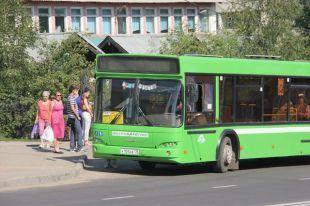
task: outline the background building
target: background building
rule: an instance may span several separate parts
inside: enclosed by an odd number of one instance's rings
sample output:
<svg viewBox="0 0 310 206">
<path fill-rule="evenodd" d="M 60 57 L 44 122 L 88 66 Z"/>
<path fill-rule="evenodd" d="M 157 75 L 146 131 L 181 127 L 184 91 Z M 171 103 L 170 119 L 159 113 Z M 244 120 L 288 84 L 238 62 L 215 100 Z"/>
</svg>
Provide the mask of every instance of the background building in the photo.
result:
<svg viewBox="0 0 310 206">
<path fill-rule="evenodd" d="M 52 34 L 60 34 L 70 32 L 78 32 L 84 34 L 88 33 L 89 40 L 97 46 L 106 47 L 100 49 L 108 51 L 115 51 L 115 48 L 107 48 L 107 43 L 113 46 L 117 42 L 123 42 L 132 52 L 138 41 L 144 49 L 137 49 L 138 53 L 155 53 L 160 38 L 164 37 L 168 33 L 180 30 L 185 32 L 192 31 L 199 33 L 209 32 L 216 33 L 219 26 L 219 16 L 217 11 L 220 4 L 225 0 L 158 0 L 155 2 L 152 0 L 26 0 L 25 5 L 32 17 L 35 27 L 39 33 Z M 112 39 L 105 40 L 107 36 Z M 149 48 L 153 45 L 156 48 Z M 106 40 L 106 45 L 102 42 Z M 118 46 L 122 47 L 122 43 Z"/>
</svg>

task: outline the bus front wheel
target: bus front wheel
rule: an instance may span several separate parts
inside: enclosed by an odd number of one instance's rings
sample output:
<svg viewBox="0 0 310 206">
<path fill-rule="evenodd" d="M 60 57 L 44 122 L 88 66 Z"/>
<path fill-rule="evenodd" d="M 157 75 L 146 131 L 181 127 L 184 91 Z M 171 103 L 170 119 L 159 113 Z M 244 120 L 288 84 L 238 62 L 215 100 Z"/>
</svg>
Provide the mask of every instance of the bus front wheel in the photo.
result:
<svg viewBox="0 0 310 206">
<path fill-rule="evenodd" d="M 228 137 L 224 137 L 221 142 L 220 144 L 218 157 L 216 162 L 215 165 L 215 172 L 222 173 L 224 173 L 228 171 L 229 170 L 234 170 L 239 166 L 238 161 L 236 158 L 236 152 L 234 149 L 231 139 Z"/>
<path fill-rule="evenodd" d="M 142 169 L 146 171 L 150 171 L 154 169 L 156 165 L 154 162 L 140 161 L 139 160 L 139 165 Z"/>
</svg>

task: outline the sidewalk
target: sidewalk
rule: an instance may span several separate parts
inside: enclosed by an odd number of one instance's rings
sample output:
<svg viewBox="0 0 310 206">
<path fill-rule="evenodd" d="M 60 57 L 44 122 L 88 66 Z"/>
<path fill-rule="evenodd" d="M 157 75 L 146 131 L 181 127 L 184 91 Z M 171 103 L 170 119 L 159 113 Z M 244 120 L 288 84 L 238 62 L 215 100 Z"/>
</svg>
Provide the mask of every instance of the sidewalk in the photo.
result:
<svg viewBox="0 0 310 206">
<path fill-rule="evenodd" d="M 87 156 L 92 151 L 84 152 L 69 152 L 69 142 L 61 142 L 60 148 L 63 154 L 57 154 L 52 152 L 52 149 L 40 149 L 38 146 L 40 142 L 0 142 L 0 189 L 12 187 L 24 186 L 39 185 L 45 183 L 50 183 L 72 178 L 76 177 L 83 169 L 83 162 Z"/>
</svg>

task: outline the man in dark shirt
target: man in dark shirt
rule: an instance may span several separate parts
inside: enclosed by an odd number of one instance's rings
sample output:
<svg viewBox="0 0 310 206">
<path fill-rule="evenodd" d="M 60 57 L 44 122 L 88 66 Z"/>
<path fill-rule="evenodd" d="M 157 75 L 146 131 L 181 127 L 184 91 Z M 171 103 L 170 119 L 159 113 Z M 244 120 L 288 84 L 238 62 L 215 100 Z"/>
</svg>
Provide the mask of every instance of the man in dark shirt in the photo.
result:
<svg viewBox="0 0 310 206">
<path fill-rule="evenodd" d="M 81 106 L 82 96 L 78 94 L 76 96 L 76 100 L 78 108 L 78 113 L 81 118 L 80 122 L 82 127 L 83 124 L 82 119 L 83 121 L 82 117 L 82 113 L 83 111 Z"/>
</svg>

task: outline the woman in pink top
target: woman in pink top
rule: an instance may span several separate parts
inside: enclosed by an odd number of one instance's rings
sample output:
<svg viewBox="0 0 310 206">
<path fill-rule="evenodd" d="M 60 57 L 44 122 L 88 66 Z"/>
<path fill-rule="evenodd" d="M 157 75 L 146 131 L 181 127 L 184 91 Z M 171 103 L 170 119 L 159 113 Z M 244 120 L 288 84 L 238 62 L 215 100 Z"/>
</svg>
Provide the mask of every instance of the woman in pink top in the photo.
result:
<svg viewBox="0 0 310 206">
<path fill-rule="evenodd" d="M 51 126 L 52 127 L 54 134 L 54 148 L 55 148 L 54 152 L 57 153 L 61 153 L 59 149 L 59 139 L 63 139 L 64 137 L 64 132 L 65 128 L 63 112 L 64 108 L 64 106 L 62 102 L 61 97 L 62 96 L 60 92 L 56 92 L 55 98 L 52 102 L 52 107 Z"/>
<path fill-rule="evenodd" d="M 36 119 L 36 123 L 40 124 L 39 125 L 39 134 L 41 139 L 41 143 L 40 147 L 49 147 L 49 145 L 47 142 L 46 145 L 44 141 L 41 137 L 43 134 L 44 130 L 51 122 L 51 100 L 50 102 L 49 97 L 50 93 L 48 91 L 44 91 L 43 94 L 43 99 L 38 101 L 38 107 Z"/>
</svg>

